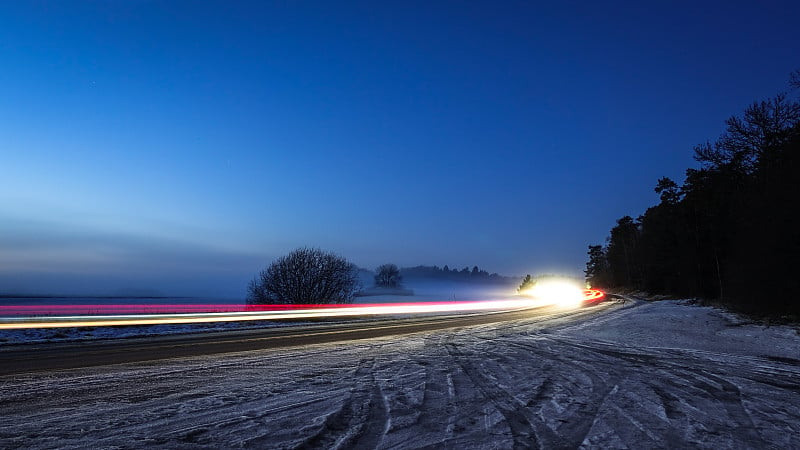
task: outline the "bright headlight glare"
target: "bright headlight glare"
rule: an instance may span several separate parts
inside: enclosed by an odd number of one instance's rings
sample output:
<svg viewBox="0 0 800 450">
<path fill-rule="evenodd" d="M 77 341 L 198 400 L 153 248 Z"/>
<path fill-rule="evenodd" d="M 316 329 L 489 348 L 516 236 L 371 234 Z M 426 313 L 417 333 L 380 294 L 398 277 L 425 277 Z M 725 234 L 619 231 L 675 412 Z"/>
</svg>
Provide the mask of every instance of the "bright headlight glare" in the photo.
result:
<svg viewBox="0 0 800 450">
<path fill-rule="evenodd" d="M 538 299 L 567 308 L 580 306 L 584 298 L 584 292 L 582 288 L 575 283 L 564 280 L 542 280 L 535 285 L 528 293 Z"/>
</svg>

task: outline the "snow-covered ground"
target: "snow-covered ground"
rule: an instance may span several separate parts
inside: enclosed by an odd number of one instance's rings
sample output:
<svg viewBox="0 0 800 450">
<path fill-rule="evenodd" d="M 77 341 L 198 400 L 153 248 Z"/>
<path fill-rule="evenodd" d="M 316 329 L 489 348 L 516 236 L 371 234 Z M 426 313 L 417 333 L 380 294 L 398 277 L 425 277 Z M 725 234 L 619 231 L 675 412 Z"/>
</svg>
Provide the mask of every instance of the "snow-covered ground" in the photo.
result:
<svg viewBox="0 0 800 450">
<path fill-rule="evenodd" d="M 753 325 L 718 310 L 667 301 L 654 303 L 607 304 L 585 310 L 584 319 L 556 317 L 351 342 L 188 359 L 4 377 L 0 381 L 0 448 L 118 448 L 123 447 L 198 448 L 497 448 L 800 448 L 800 336 L 795 328 Z"/>
</svg>

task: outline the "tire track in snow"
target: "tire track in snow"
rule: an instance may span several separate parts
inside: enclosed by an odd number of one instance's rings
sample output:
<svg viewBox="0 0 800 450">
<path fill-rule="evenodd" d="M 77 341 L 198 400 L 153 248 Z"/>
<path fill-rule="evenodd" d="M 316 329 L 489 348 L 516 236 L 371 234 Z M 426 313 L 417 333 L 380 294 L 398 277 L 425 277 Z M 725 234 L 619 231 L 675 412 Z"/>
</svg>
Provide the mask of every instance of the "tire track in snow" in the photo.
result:
<svg viewBox="0 0 800 450">
<path fill-rule="evenodd" d="M 687 440 L 686 430 L 690 421 L 689 417 L 684 411 L 681 404 L 681 398 L 666 390 L 660 385 L 656 383 L 648 383 L 648 387 L 654 392 L 663 406 L 668 425 L 667 429 L 662 432 L 664 440 L 668 447 L 678 447 Z"/>
<path fill-rule="evenodd" d="M 359 449 L 373 449 L 379 447 L 383 440 L 388 430 L 390 425 L 389 404 L 379 384 L 373 378 L 373 387 L 369 401 L 369 411 L 357 440 L 348 448 Z"/>
<path fill-rule="evenodd" d="M 595 368 L 585 366 L 575 359 L 566 357 L 556 351 L 549 351 L 541 346 L 528 342 L 504 340 L 502 344 L 523 349 L 528 352 L 528 356 L 535 354 L 547 361 L 555 361 L 572 369 L 559 370 L 555 373 L 566 373 L 579 374 L 589 379 L 591 384 L 588 390 L 587 398 L 570 398 L 570 402 L 567 406 L 567 417 L 562 419 L 562 425 L 556 429 L 558 439 L 565 448 L 576 448 L 582 444 L 588 435 L 609 395 L 616 390 L 616 385 L 604 380 L 595 373 Z M 532 400 L 534 404 L 540 404 L 554 388 L 555 382 L 549 377 L 543 384 L 539 395 Z M 579 391 L 586 394 L 585 387 Z M 538 341 L 547 340 L 539 337 Z"/>
<path fill-rule="evenodd" d="M 486 378 L 477 367 L 475 367 L 469 357 L 462 353 L 453 342 L 444 344 L 446 349 L 456 363 L 487 400 L 491 401 L 494 406 L 503 417 L 512 434 L 513 448 L 517 449 L 565 447 L 563 442 L 556 435 L 547 432 L 546 428 L 534 417 L 530 413 L 520 401 L 506 390 L 498 386 Z M 541 438 L 546 435 L 546 441 Z"/>
<path fill-rule="evenodd" d="M 713 374 L 704 368 L 686 367 L 681 371 L 671 371 L 672 376 L 677 376 L 689 382 L 691 387 L 703 391 L 706 395 L 707 403 L 718 404 L 737 425 L 734 429 L 728 431 L 741 443 L 753 448 L 763 446 L 765 443 L 754 424 L 751 415 L 743 403 L 741 390 L 737 385 L 722 377 Z M 687 402 L 699 396 L 684 391 L 687 395 Z M 705 410 L 714 411 L 708 405 Z"/>
<path fill-rule="evenodd" d="M 351 388 L 349 396 L 338 411 L 328 416 L 319 431 L 297 447 L 299 449 L 326 449 L 339 448 L 370 449 L 375 448 L 379 445 L 388 429 L 389 412 L 387 402 L 379 385 L 374 378 L 375 366 L 375 359 L 363 359 L 354 374 L 354 384 Z"/>
<path fill-rule="evenodd" d="M 403 445 L 412 445 L 416 447 L 432 447 L 444 445 L 453 438 L 456 418 L 455 389 L 453 379 L 448 367 L 438 364 L 433 364 L 429 361 L 417 361 L 424 367 L 425 375 L 422 402 L 419 408 L 420 413 L 415 424 L 426 432 L 416 437 L 423 442 L 414 441 Z M 426 339 L 425 348 L 426 353 L 439 353 L 443 341 L 440 337 Z"/>
<path fill-rule="evenodd" d="M 745 366 L 734 367 L 730 364 L 701 358 L 689 352 L 681 352 L 677 355 L 673 349 L 644 349 L 640 348 L 612 349 L 603 344 L 579 343 L 553 338 L 564 345 L 582 349 L 646 367 L 651 371 L 656 370 L 662 373 L 657 379 L 662 383 L 674 387 L 668 392 L 656 383 L 646 383 L 649 389 L 657 395 L 661 402 L 667 417 L 668 427 L 663 436 L 669 443 L 676 439 L 686 443 L 686 429 L 691 427 L 693 420 L 684 411 L 686 406 L 701 402 L 699 410 L 707 413 L 716 410 L 718 405 L 737 426 L 732 428 L 725 427 L 724 432 L 730 434 L 738 443 L 753 448 L 762 447 L 767 443 L 760 434 L 743 400 L 741 389 L 737 384 L 727 378 L 725 374 L 732 374 L 755 381 Z M 764 384 L 777 385 L 784 388 L 791 380 L 784 382 L 768 382 Z M 683 379 L 686 383 L 679 383 L 675 379 Z M 713 428 L 709 432 L 716 432 Z"/>
</svg>

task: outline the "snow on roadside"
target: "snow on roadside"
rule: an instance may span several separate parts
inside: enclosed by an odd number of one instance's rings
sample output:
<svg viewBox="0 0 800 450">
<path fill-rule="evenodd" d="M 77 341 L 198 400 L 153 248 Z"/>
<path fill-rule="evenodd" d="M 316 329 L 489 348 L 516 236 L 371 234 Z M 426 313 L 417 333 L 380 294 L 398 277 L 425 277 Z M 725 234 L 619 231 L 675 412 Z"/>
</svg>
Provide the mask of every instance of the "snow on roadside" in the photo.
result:
<svg viewBox="0 0 800 450">
<path fill-rule="evenodd" d="M 800 359 L 800 328 L 796 326 L 766 326 L 754 323 L 719 308 L 690 305 L 686 301 L 666 300 L 642 304 L 635 308 L 626 308 L 598 319 L 577 325 L 571 328 L 570 334 L 576 337 L 594 340 L 602 340 L 627 345 L 667 349 L 671 348 L 779 358 Z"/>
<path fill-rule="evenodd" d="M 762 327 L 745 323 L 718 310 L 665 301 L 652 303 L 634 302 L 622 306 L 609 303 L 579 311 L 517 321 L 341 343 L 54 372 L 0 377 L 0 448 L 112 447 L 141 448 L 422 448 L 800 448 L 800 363 L 793 352 L 800 348 L 800 337 L 792 327 Z"/>
</svg>

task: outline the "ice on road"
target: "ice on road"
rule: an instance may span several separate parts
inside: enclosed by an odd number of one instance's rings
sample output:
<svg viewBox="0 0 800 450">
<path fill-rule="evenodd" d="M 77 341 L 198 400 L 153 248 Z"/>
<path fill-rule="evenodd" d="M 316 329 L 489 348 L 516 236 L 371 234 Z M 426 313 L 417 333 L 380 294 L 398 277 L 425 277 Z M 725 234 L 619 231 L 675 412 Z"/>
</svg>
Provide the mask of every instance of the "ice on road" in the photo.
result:
<svg viewBox="0 0 800 450">
<path fill-rule="evenodd" d="M 681 305 L 678 301 L 598 306 L 580 313 L 584 317 L 554 317 L 336 344 L 16 376 L 0 377 L 0 448 L 232 448 L 609 448 L 800 448 L 800 337 L 794 328 L 749 324 L 716 309 Z"/>
</svg>

